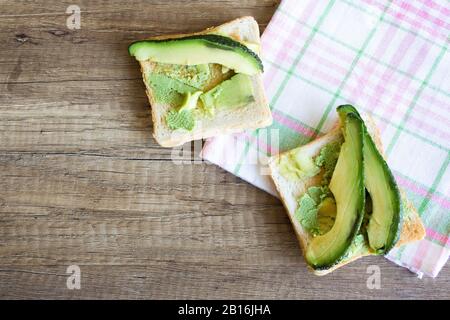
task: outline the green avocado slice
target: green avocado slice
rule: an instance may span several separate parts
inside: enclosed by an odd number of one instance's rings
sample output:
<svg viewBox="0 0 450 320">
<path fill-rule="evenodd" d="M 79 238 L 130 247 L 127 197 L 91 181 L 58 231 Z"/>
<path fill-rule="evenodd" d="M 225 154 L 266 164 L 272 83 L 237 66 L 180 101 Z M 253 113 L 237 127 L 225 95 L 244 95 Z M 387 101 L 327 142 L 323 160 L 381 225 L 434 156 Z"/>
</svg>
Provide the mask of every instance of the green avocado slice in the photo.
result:
<svg viewBox="0 0 450 320">
<path fill-rule="evenodd" d="M 201 95 L 200 98 L 205 108 L 210 114 L 214 114 L 214 110 L 218 108 L 234 108 L 243 106 L 255 101 L 252 80 L 248 75 L 241 74 L 237 74 L 229 79 L 224 81 L 207 92 Z"/>
<path fill-rule="evenodd" d="M 364 130 L 363 123 L 357 115 L 353 114 L 348 114 L 345 120 L 343 128 L 344 142 L 342 145 L 335 169 L 333 173 L 329 187 L 334 196 L 336 203 L 336 218 L 334 224 L 328 232 L 322 235 L 312 238 L 306 249 L 306 259 L 311 266 L 317 270 L 327 269 L 338 263 L 344 258 L 354 239 L 357 235 L 360 229 L 364 214 L 365 197 L 364 180 L 363 144 Z"/>
<path fill-rule="evenodd" d="M 378 254 L 385 254 L 393 248 L 398 240 L 401 229 L 401 202 L 400 193 L 394 177 L 383 157 L 378 150 L 365 125 L 364 126 L 364 133 L 365 186 L 371 197 L 373 209 L 368 221 L 367 230 L 367 235 L 369 246 L 372 250 Z M 342 105 L 337 108 L 339 115 L 344 119 L 349 114 L 355 114 L 361 118 L 355 107 L 348 105 Z"/>
<path fill-rule="evenodd" d="M 178 38 L 159 40 L 145 40 L 132 43 L 129 47 L 129 54 L 134 57 L 139 61 L 149 60 L 160 63 L 184 65 L 194 65 L 212 63 L 220 64 L 228 68 L 232 69 L 237 73 L 252 75 L 263 71 L 263 65 L 257 54 L 252 51 L 246 46 L 237 41 L 225 36 L 209 34 L 197 35 Z"/>
</svg>

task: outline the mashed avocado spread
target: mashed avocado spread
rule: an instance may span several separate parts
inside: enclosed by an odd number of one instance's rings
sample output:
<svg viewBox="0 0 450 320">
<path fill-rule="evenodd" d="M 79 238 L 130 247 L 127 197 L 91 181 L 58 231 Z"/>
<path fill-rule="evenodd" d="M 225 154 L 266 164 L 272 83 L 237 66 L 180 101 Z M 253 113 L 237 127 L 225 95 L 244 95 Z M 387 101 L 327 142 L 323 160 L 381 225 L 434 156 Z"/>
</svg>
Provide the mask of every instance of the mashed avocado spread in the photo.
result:
<svg viewBox="0 0 450 320">
<path fill-rule="evenodd" d="M 197 65 L 193 66 L 169 64 L 156 64 L 154 70 L 146 76 L 147 83 L 152 89 L 156 102 L 172 106 L 166 116 L 166 122 L 170 129 L 174 130 L 181 129 L 190 131 L 195 127 L 195 115 L 194 110 L 197 104 L 198 98 L 201 93 L 200 88 L 204 87 L 208 81 L 210 76 L 210 66 L 206 64 Z M 188 108 L 185 107 L 189 104 Z"/>
<path fill-rule="evenodd" d="M 321 174 L 321 184 L 318 186 L 311 186 L 307 191 L 299 200 L 299 205 L 295 215 L 296 219 L 300 222 L 305 229 L 313 235 L 319 235 L 328 232 L 334 224 L 336 213 L 336 204 L 333 196 L 328 187 L 329 183 L 338 159 L 342 140 L 326 144 L 315 158 L 313 158 L 301 152 L 302 149 L 295 149 L 289 152 L 280 159 L 280 172 L 286 179 L 306 179 Z"/>
<path fill-rule="evenodd" d="M 217 76 L 216 66 L 211 64 L 187 65 L 166 64 L 158 63 L 151 72 L 147 74 L 146 79 L 147 85 L 152 89 L 154 98 L 157 103 L 171 106 L 165 117 L 166 123 L 171 130 L 183 129 L 190 131 L 195 127 L 196 118 L 200 116 L 214 116 L 214 109 L 223 108 L 241 107 L 254 101 L 253 85 L 251 79 L 248 75 L 240 74 L 236 74 L 230 78 L 219 83 L 214 83 Z M 187 102 L 191 107 L 185 108 Z M 211 88 L 212 83 L 216 85 Z M 228 73 L 229 69 L 224 71 Z"/>
<path fill-rule="evenodd" d="M 173 130 L 182 129 L 188 130 L 188 131 L 192 130 L 195 126 L 195 119 L 192 111 L 187 110 L 179 111 L 172 109 L 170 110 L 169 110 L 166 116 L 166 121 L 169 128 Z"/>
<path fill-rule="evenodd" d="M 280 165 L 280 172 L 285 178 L 293 180 L 299 179 L 303 180 L 315 176 L 320 172 L 320 168 L 316 165 L 311 157 L 302 153 L 298 149 L 294 149 L 283 156 L 280 160 L 279 167 Z"/>
<path fill-rule="evenodd" d="M 173 109 L 169 110 L 166 116 L 166 122 L 170 129 L 174 130 L 182 128 L 189 131 L 193 129 L 195 125 L 194 109 L 196 108 L 198 99 L 203 92 L 201 91 L 197 91 L 193 93 L 187 92 L 184 98 L 182 105 L 177 109 Z"/>
<path fill-rule="evenodd" d="M 251 79 L 248 75 L 242 74 L 236 74 L 229 79 L 222 82 L 207 92 L 203 94 L 200 98 L 205 109 L 210 115 L 214 115 L 215 109 L 227 109 L 240 107 L 246 105 L 255 101 L 253 89 L 253 84 Z"/>
<path fill-rule="evenodd" d="M 155 66 L 153 73 L 161 74 L 165 75 L 171 79 L 177 80 L 189 86 L 200 90 L 204 88 L 210 78 L 211 73 L 209 64 L 191 65 L 193 66 L 184 65 L 168 64 L 164 64 L 160 63 Z"/>
<path fill-rule="evenodd" d="M 343 141 L 339 140 L 328 144 L 324 146 L 321 150 L 319 154 L 314 161 L 318 167 L 322 167 L 324 171 L 322 179 L 322 185 L 328 185 L 332 176 L 335 167 L 339 156 L 341 146 Z"/>
<path fill-rule="evenodd" d="M 309 187 L 307 191 L 299 200 L 299 206 L 296 212 L 296 216 L 304 228 L 313 235 L 319 235 L 327 233 L 333 226 L 336 214 L 336 204 L 333 195 L 329 189 L 328 186 L 339 156 L 342 140 L 327 144 L 323 147 L 318 155 L 313 159 L 314 164 L 322 174 L 321 185 Z"/>
</svg>

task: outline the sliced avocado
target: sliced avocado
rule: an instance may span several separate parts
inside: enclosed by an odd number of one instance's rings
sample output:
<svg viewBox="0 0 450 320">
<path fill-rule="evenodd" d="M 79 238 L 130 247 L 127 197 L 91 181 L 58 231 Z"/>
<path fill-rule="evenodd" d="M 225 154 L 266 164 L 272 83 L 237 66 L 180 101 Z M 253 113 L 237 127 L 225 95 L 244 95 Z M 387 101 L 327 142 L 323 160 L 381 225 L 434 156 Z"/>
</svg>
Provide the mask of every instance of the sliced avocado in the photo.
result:
<svg viewBox="0 0 450 320">
<path fill-rule="evenodd" d="M 210 34 L 197 35 L 178 38 L 159 40 L 145 40 L 132 43 L 129 47 L 129 54 L 140 61 L 150 60 L 155 62 L 162 63 L 185 65 L 194 65 L 212 63 L 220 64 L 232 69 L 237 73 L 252 75 L 263 72 L 263 65 L 258 55 L 251 50 L 246 46 L 228 37 Z"/>
<path fill-rule="evenodd" d="M 253 84 L 251 79 L 249 76 L 242 74 L 237 74 L 225 81 L 224 81 L 212 89 L 200 96 L 200 100 L 201 100 L 205 109 L 211 114 L 213 114 L 216 108 L 230 108 L 241 107 L 256 100 L 255 99 L 253 89 Z"/>
<path fill-rule="evenodd" d="M 335 221 L 331 229 L 326 233 L 322 235 L 314 237 L 307 246 L 306 255 L 306 259 L 311 266 L 315 269 L 327 269 L 338 263 L 345 255 L 357 234 L 360 228 L 364 214 L 365 191 L 364 186 L 363 143 L 363 137 L 364 131 L 363 124 L 359 117 L 349 113 L 344 124 L 343 133 L 344 139 L 336 166 L 331 179 L 329 187 L 335 199 L 336 205 L 336 216 Z"/>
<path fill-rule="evenodd" d="M 241 43 L 247 47 L 251 50 L 256 53 L 259 53 L 261 45 L 258 43 L 247 41 L 240 39 L 232 39 Z M 216 32 L 210 34 L 220 35 L 228 38 L 228 35 L 225 33 L 214 31 Z"/>
<path fill-rule="evenodd" d="M 400 193 L 394 177 L 383 157 L 378 150 L 373 140 L 364 124 L 364 144 L 365 174 L 365 186 L 372 200 L 372 213 L 369 218 L 367 228 L 367 235 L 370 248 L 379 254 L 385 254 L 393 248 L 398 240 L 400 232 L 401 220 L 401 202 Z M 355 107 L 349 105 L 344 105 L 337 108 L 339 115 L 344 118 L 350 113 L 356 114 L 361 118 Z"/>
<path fill-rule="evenodd" d="M 189 92 L 187 92 L 183 101 L 183 102 L 178 111 L 191 110 L 195 109 L 197 107 L 197 103 L 200 96 L 203 92 L 201 91 L 197 91 L 193 93 Z"/>
</svg>

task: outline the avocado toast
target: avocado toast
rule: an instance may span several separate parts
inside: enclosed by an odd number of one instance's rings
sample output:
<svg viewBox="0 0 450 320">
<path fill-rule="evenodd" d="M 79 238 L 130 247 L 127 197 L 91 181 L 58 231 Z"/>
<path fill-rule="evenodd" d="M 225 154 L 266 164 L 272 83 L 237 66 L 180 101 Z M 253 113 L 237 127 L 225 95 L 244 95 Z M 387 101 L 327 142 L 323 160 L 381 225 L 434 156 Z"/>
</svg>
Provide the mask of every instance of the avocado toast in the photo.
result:
<svg viewBox="0 0 450 320">
<path fill-rule="evenodd" d="M 426 233 L 417 212 L 399 189 L 391 172 L 381 152 L 382 148 L 377 130 L 370 118 L 363 119 L 354 106 L 345 105 L 336 108 L 341 120 L 330 132 L 308 144 L 272 157 L 269 162 L 272 178 L 286 208 L 308 265 L 316 275 L 323 275 L 363 256 L 374 254 L 385 255 L 394 247 L 422 239 Z"/>
<path fill-rule="evenodd" d="M 260 51 L 260 40 L 258 24 L 252 17 L 243 17 L 221 25 L 198 33 L 161 36 L 135 42 L 129 46 L 129 53 L 139 61 L 149 101 L 151 105 L 154 131 L 153 135 L 160 145 L 166 147 L 174 147 L 189 141 L 224 134 L 236 133 L 244 130 L 264 127 L 272 124 L 272 116 L 264 92 L 262 81 L 263 65 L 258 55 Z"/>
</svg>

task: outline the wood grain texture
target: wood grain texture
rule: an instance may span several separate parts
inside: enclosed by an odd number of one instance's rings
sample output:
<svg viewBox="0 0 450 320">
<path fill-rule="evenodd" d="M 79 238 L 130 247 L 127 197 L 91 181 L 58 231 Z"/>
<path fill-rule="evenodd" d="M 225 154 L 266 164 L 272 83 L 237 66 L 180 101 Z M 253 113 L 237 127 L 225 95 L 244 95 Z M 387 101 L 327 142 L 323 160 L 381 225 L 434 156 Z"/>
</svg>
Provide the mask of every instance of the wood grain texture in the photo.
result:
<svg viewBox="0 0 450 320">
<path fill-rule="evenodd" d="M 365 258 L 320 279 L 307 271 L 292 229 L 279 201 L 211 164 L 201 163 L 180 165 L 171 161 L 172 150 L 158 147 L 151 135 L 152 123 L 137 63 L 128 56 L 126 49 L 130 41 L 158 34 L 196 31 L 244 15 L 254 15 L 263 30 L 278 4 L 278 0 L 179 1 L 76 1 L 82 10 L 81 30 L 71 31 L 66 28 L 66 8 L 72 1 L 0 1 L 0 9 L 0 176 L 0 298 L 100 298 L 154 298 L 272 298 L 276 299 L 333 298 L 402 298 L 449 299 L 450 271 L 446 267 L 437 279 L 418 279 L 412 274 L 380 257 Z M 382 281 L 380 290 L 367 290 L 367 265 L 380 265 Z M 81 290 L 68 290 L 66 268 L 74 263 L 81 267 Z"/>
</svg>

